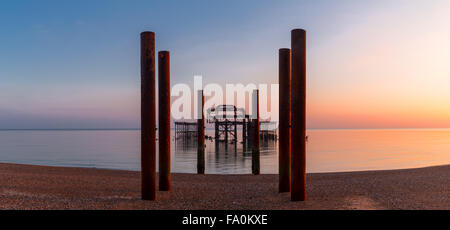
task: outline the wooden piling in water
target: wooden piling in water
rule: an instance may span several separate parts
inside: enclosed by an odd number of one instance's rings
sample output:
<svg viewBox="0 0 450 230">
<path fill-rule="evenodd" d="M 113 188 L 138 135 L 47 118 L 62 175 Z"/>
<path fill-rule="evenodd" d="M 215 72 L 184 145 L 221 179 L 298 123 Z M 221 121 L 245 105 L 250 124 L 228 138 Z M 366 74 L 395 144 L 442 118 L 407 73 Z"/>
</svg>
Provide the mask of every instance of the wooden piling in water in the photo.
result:
<svg viewBox="0 0 450 230">
<path fill-rule="evenodd" d="M 254 116 L 253 115 L 252 126 L 253 130 L 252 139 L 253 144 L 252 151 L 252 171 L 253 175 L 259 175 L 260 173 L 260 131 L 259 110 L 259 90 L 254 90 L 253 93 L 253 97 L 252 104 Z"/>
<path fill-rule="evenodd" d="M 218 142 L 219 140 L 219 124 L 216 119 L 214 123 L 215 125 L 215 141 Z"/>
<path fill-rule="evenodd" d="M 159 131 L 158 129 L 159 135 L 159 191 L 170 191 L 170 123 L 170 55 L 169 51 L 160 51 L 158 54 L 158 69 L 159 111 Z"/>
<path fill-rule="evenodd" d="M 228 121 L 229 120 L 225 119 L 225 132 L 224 130 L 225 138 L 225 143 L 228 144 Z"/>
<path fill-rule="evenodd" d="M 234 107 L 234 142 L 236 147 L 237 141 L 237 135 L 238 137 L 237 132 L 237 107 Z"/>
<path fill-rule="evenodd" d="M 280 90 L 279 97 L 279 192 L 290 192 L 291 188 L 291 129 L 290 131 L 291 116 L 291 50 L 286 48 L 279 50 L 279 86 Z"/>
<path fill-rule="evenodd" d="M 249 148 L 252 149 L 253 149 L 254 145 L 253 144 L 253 135 L 254 131 L 253 126 L 253 122 L 251 121 L 251 117 L 249 117 L 249 119 L 247 123 L 247 130 L 248 140 L 247 138 Z"/>
<path fill-rule="evenodd" d="M 291 201 L 304 201 L 306 198 L 306 31 L 302 29 L 295 29 L 291 31 L 291 86 L 291 122 L 292 126 L 291 133 L 291 146 L 292 150 L 291 169 Z"/>
<path fill-rule="evenodd" d="M 198 93 L 198 107 L 199 109 L 198 114 L 199 116 L 197 125 L 198 129 L 198 133 L 197 137 L 198 143 L 197 166 L 197 173 L 200 174 L 204 174 L 205 172 L 205 146 L 204 137 L 205 139 L 204 128 L 204 99 L 203 90 L 199 90 Z"/>
<path fill-rule="evenodd" d="M 155 34 L 152 32 L 143 32 L 141 35 L 141 194 L 143 200 L 156 200 L 156 123 L 155 100 Z"/>
<path fill-rule="evenodd" d="M 245 113 L 244 116 L 242 128 L 242 133 L 243 143 L 246 144 L 247 140 L 247 124 L 245 116 Z"/>
</svg>

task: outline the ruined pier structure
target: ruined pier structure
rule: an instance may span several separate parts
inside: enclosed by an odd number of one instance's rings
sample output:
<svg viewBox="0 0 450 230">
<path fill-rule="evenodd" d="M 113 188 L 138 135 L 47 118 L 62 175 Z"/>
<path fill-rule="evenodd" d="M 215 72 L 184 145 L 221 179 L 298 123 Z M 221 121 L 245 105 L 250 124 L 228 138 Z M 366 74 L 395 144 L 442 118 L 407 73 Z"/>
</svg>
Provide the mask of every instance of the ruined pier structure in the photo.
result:
<svg viewBox="0 0 450 230">
<path fill-rule="evenodd" d="M 206 117 L 206 122 L 214 127 L 214 136 L 205 136 L 208 138 L 213 139 L 216 141 L 228 143 L 237 143 L 239 140 L 239 132 L 241 132 L 241 141 L 244 143 L 252 143 L 252 138 L 254 135 L 254 129 L 251 117 L 250 115 L 246 114 L 244 108 L 238 108 L 233 105 L 219 105 L 208 109 L 207 108 Z M 184 120 L 175 122 L 175 139 L 191 140 L 192 139 L 197 138 L 197 129 L 198 121 L 190 121 Z M 260 121 L 260 138 L 265 141 L 271 140 L 276 141 L 277 137 L 276 123 L 269 121 Z"/>
<path fill-rule="evenodd" d="M 279 166 L 279 192 L 286 192 L 291 191 L 291 201 L 304 201 L 306 197 L 306 31 L 302 29 L 293 29 L 291 33 L 291 49 L 279 49 L 280 111 L 280 143 Z M 141 37 L 141 180 L 142 200 L 156 200 L 156 98 L 155 75 L 155 34 L 151 32 L 142 32 Z M 229 135 L 237 143 L 237 126 L 242 125 L 244 142 L 249 138 L 252 142 L 252 173 L 257 176 L 260 172 L 259 164 L 260 146 L 260 127 L 262 123 L 259 119 L 259 91 L 255 90 L 252 95 L 253 113 L 250 120 L 247 114 L 234 106 L 224 105 L 208 110 L 208 122 L 213 122 L 215 126 L 215 138 L 217 142 L 223 137 L 228 142 Z M 170 56 L 168 51 L 161 51 L 158 53 L 159 111 L 159 189 L 163 191 L 170 191 Z M 187 136 L 196 133 L 198 141 L 198 160 L 197 165 L 199 175 L 204 173 L 205 144 L 204 146 L 205 133 L 204 102 L 203 91 L 199 92 L 200 116 L 196 122 L 175 122 L 176 132 Z M 227 114 L 230 110 L 232 113 L 231 117 Z M 177 132 L 180 126 L 182 131 Z"/>
</svg>

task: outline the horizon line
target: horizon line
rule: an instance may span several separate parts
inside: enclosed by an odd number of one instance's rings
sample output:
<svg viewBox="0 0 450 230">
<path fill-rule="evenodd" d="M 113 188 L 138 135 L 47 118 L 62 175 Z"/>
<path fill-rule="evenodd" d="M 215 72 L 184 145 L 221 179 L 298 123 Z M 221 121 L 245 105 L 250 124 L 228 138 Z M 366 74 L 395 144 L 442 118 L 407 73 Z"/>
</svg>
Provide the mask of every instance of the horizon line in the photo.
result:
<svg viewBox="0 0 450 230">
<path fill-rule="evenodd" d="M 0 131 L 136 131 L 141 130 L 141 128 L 0 128 Z M 391 128 L 388 127 L 384 128 L 307 128 L 307 130 L 433 130 L 431 129 L 438 130 L 446 130 L 446 129 L 450 130 L 450 127 L 444 127 L 440 128 L 432 127 L 418 127 L 396 128 Z M 214 128 L 204 128 L 207 129 L 214 130 Z M 169 129 L 173 130 L 176 128 L 172 127 Z"/>
</svg>

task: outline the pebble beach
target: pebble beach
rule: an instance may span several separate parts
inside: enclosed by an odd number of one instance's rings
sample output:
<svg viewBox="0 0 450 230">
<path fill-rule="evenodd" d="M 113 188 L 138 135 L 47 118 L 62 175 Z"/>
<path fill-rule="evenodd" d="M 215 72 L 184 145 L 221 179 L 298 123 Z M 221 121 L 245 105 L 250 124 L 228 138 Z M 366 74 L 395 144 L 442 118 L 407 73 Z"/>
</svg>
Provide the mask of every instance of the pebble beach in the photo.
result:
<svg viewBox="0 0 450 230">
<path fill-rule="evenodd" d="M 141 201 L 140 196 L 140 172 L 84 168 L 53 167 L 0 163 L 0 209 L 37 210 L 63 210 L 67 209 L 84 210 L 102 210 L 106 209 L 121 210 L 203 210 L 207 209 L 234 210 L 376 210 L 407 209 L 450 209 L 450 165 L 414 169 L 333 173 L 316 173 L 307 175 L 307 202 L 290 202 L 290 193 L 278 193 L 278 175 L 216 175 L 172 174 L 172 187 L 170 192 L 157 192 L 157 201 Z"/>
</svg>

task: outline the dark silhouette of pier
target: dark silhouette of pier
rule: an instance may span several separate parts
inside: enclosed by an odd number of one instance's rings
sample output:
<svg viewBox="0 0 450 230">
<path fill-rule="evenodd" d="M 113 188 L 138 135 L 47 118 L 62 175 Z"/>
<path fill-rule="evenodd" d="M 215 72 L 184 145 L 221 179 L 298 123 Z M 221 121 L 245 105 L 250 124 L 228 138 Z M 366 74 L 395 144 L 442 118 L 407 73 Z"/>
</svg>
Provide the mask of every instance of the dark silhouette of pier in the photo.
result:
<svg viewBox="0 0 450 230">
<path fill-rule="evenodd" d="M 233 105 L 219 105 L 208 109 L 207 108 L 206 122 L 214 127 L 214 136 L 205 136 L 206 139 L 210 139 L 219 142 L 223 142 L 227 144 L 234 144 L 239 142 L 247 144 L 251 144 L 253 139 L 254 131 L 254 125 L 251 121 L 250 117 L 243 108 L 238 108 Z M 184 121 L 175 121 L 175 140 L 185 139 L 186 140 L 193 140 L 197 138 L 198 132 L 198 121 Z M 277 133 L 276 122 L 266 121 L 259 121 L 260 128 L 260 139 L 266 141 L 277 141 L 278 136 Z M 242 140 L 239 140 L 239 136 L 241 136 Z M 241 131 L 241 135 L 237 134 Z"/>
</svg>

